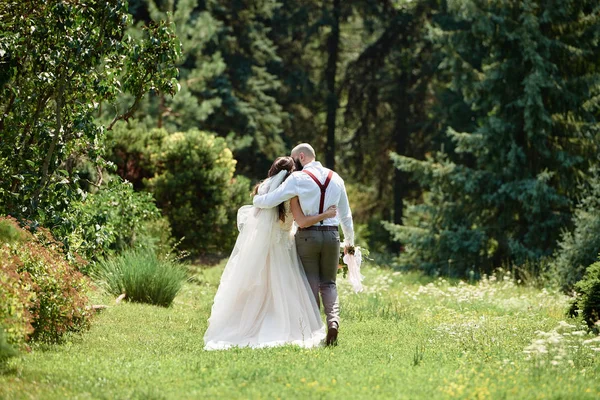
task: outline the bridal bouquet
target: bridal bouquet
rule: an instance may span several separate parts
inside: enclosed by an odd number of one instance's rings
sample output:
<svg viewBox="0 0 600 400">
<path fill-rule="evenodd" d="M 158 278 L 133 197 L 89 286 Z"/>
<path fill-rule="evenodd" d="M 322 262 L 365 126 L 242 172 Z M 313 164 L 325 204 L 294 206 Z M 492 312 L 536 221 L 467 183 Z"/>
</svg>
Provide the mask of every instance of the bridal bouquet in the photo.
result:
<svg viewBox="0 0 600 400">
<path fill-rule="evenodd" d="M 343 253 L 345 248 L 342 244 L 341 249 L 341 256 L 340 267 L 337 274 L 342 273 L 344 278 L 347 278 L 353 287 L 354 292 L 358 293 L 363 291 L 362 281 L 365 277 L 360 272 L 363 256 L 368 256 L 368 250 L 353 246 L 349 246 L 347 254 Z"/>
</svg>

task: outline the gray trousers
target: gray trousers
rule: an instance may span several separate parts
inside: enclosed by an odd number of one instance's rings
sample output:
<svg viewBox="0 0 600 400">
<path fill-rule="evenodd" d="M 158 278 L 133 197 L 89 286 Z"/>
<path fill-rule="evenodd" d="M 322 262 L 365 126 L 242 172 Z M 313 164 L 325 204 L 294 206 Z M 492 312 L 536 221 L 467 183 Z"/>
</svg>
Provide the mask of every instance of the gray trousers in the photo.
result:
<svg viewBox="0 0 600 400">
<path fill-rule="evenodd" d="M 295 238 L 297 250 L 306 274 L 308 281 L 316 300 L 318 306 L 320 309 L 320 302 L 319 293 L 320 293 L 327 318 L 327 325 L 329 328 L 334 321 L 339 326 L 339 301 L 336 284 L 337 273 L 340 250 L 340 240 L 338 231 L 327 231 L 299 230 L 296 234 Z"/>
</svg>

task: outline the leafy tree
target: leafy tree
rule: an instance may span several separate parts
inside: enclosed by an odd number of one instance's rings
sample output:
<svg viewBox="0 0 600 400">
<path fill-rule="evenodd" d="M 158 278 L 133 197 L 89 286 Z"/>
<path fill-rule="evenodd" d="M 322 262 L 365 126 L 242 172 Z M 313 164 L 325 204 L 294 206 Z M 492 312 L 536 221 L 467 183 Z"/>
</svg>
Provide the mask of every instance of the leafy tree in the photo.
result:
<svg viewBox="0 0 600 400">
<path fill-rule="evenodd" d="M 599 127 L 597 120 L 600 89 L 598 49 L 600 27 L 597 1 L 545 1 L 527 0 L 515 2 L 471 0 L 449 3 L 449 10 L 458 23 L 449 29 L 441 30 L 437 38 L 445 53 L 444 67 L 451 71 L 453 87 L 471 107 L 477 127 L 469 132 L 447 131 L 455 146 L 455 153 L 439 153 L 423 161 L 400 155 L 393 156 L 397 167 L 410 174 L 428 190 L 421 203 L 408 209 L 406 226 L 389 227 L 397 238 L 408 245 L 402 259 L 404 264 L 460 275 L 472 269 L 488 271 L 506 261 L 518 264 L 552 254 L 562 227 L 568 225 L 579 179 L 584 177 L 598 150 L 596 139 Z"/>
<path fill-rule="evenodd" d="M 5 1 L 0 3 L 0 59 L 1 67 L 0 120 L 0 174 L 4 177 L 0 182 L 0 214 L 9 214 L 54 228 L 65 224 L 62 216 L 72 200 L 81 198 L 77 185 L 76 160 L 84 155 L 99 168 L 103 168 L 101 139 L 106 129 L 110 129 L 117 120 L 130 118 L 145 93 L 151 90 L 167 94 L 175 94 L 177 70 L 173 64 L 180 55 L 179 44 L 169 23 L 163 22 L 147 26 L 137 40 L 124 33 L 131 23 L 126 0 L 61 1 L 51 0 L 45 2 L 23 1 Z M 101 105 L 111 110 L 111 119 L 105 128 L 94 119 Z M 131 104 L 119 109 L 114 107 L 116 98 L 120 91 L 131 95 Z"/>
</svg>

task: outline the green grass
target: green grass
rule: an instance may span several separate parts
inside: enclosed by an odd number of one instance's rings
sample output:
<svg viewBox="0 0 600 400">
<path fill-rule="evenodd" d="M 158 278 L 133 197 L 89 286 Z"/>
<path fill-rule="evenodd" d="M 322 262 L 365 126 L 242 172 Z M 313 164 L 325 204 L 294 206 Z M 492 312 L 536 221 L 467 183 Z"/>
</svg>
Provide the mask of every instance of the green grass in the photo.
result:
<svg viewBox="0 0 600 400">
<path fill-rule="evenodd" d="M 567 320 L 564 314 L 569 300 L 561 295 L 517 286 L 510 280 L 486 280 L 474 286 L 441 280 L 427 281 L 417 275 L 367 268 L 365 284 L 369 286 L 367 293 L 351 294 L 347 285 L 341 285 L 342 321 L 339 347 L 308 350 L 292 347 L 259 350 L 241 349 L 217 352 L 203 352 L 203 336 L 222 267 L 199 270 L 193 281 L 186 284 L 170 308 L 130 303 L 113 306 L 97 316 L 90 331 L 80 336 L 74 335 L 63 345 L 34 346 L 32 352 L 12 359 L 0 380 L 0 398 L 30 398 L 51 399 L 74 398 L 190 399 L 203 398 L 363 399 L 514 398 L 592 399 L 600 396 L 600 364 L 594 356 L 597 348 L 592 336 L 580 332 L 581 321 Z M 113 305 L 114 297 L 95 299 Z"/>
</svg>

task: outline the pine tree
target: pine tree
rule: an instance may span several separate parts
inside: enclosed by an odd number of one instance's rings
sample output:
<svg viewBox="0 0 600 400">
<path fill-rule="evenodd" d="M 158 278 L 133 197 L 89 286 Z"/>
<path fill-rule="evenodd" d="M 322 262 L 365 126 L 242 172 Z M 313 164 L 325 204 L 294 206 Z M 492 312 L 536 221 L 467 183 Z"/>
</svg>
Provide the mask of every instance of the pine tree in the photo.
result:
<svg viewBox="0 0 600 400">
<path fill-rule="evenodd" d="M 572 0 L 558 1 L 525 0 L 517 2 L 469 0 L 449 2 L 449 8 L 457 23 L 454 28 L 443 30 L 437 38 L 445 53 L 444 66 L 453 74 L 452 87 L 471 107 L 477 128 L 469 132 L 447 131 L 455 146 L 452 152 L 440 153 L 423 161 L 399 155 L 393 156 L 398 169 L 409 173 L 427 190 L 422 203 L 411 207 L 406 214 L 406 226 L 389 226 L 397 238 L 408 245 L 402 259 L 405 264 L 463 276 L 470 270 L 487 272 L 505 262 L 522 263 L 552 254 L 562 227 L 568 226 L 580 178 L 584 177 L 598 150 L 596 139 L 599 127 L 597 122 L 600 87 L 598 48 L 600 29 L 600 15 L 597 2 Z"/>
<path fill-rule="evenodd" d="M 439 62 L 436 56 L 433 44 L 428 38 L 431 25 L 443 13 L 436 1 L 423 0 L 404 4 L 400 7 L 383 7 L 373 14 L 384 28 L 377 38 L 349 65 L 345 79 L 348 100 L 345 112 L 346 125 L 352 133 L 345 150 L 354 176 L 357 181 L 375 188 L 378 200 L 373 207 L 383 213 L 383 219 L 393 219 L 396 224 L 402 224 L 404 199 L 413 189 L 403 171 L 394 171 L 393 164 L 387 156 L 391 150 L 406 156 L 419 157 L 439 144 L 434 135 L 444 121 L 434 114 L 436 66 Z"/>
<path fill-rule="evenodd" d="M 326 166 L 338 169 L 343 173 L 348 171 L 345 143 L 348 139 L 346 133 L 348 129 L 344 119 L 347 96 L 343 87 L 349 65 L 367 48 L 381 28 L 382 15 L 392 8 L 389 1 L 371 0 L 355 0 L 338 2 L 330 0 L 289 0 L 275 12 L 270 36 L 276 45 L 281 60 L 272 64 L 272 71 L 280 78 L 282 85 L 278 93 L 278 100 L 290 117 L 285 123 L 285 140 L 291 145 L 301 142 L 311 142 Z"/>
<path fill-rule="evenodd" d="M 152 126 L 162 126 L 171 132 L 197 128 L 215 133 L 228 139 L 242 168 L 239 172 L 261 177 L 274 158 L 286 152 L 282 136 L 285 113 L 275 97 L 276 92 L 281 84 L 280 80 L 269 71 L 270 64 L 279 61 L 275 46 L 268 36 L 273 13 L 281 5 L 274 0 L 217 1 L 211 0 L 200 2 L 196 0 L 166 1 L 142 0 L 135 3 L 136 17 L 140 19 L 147 15 L 154 20 L 172 19 L 175 23 L 185 56 L 180 65 L 180 93 L 171 100 L 160 97 L 153 98 L 139 117 Z"/>
</svg>

